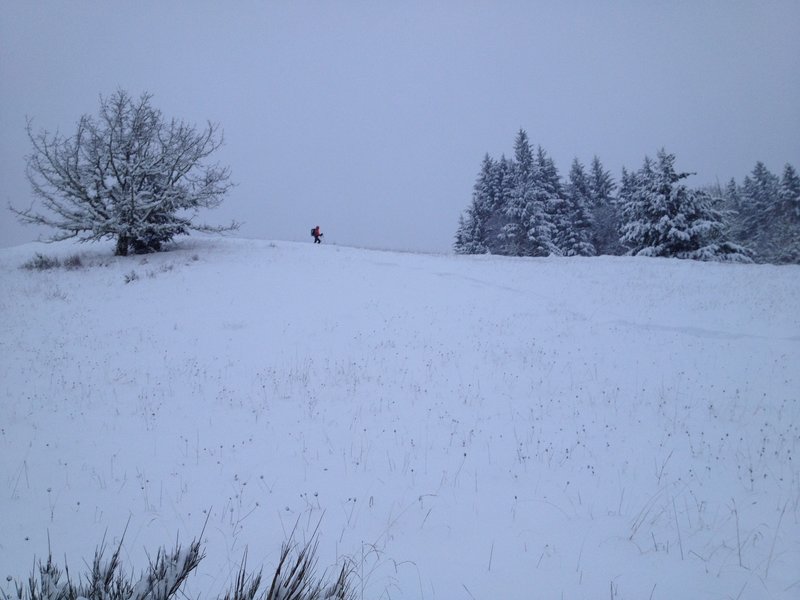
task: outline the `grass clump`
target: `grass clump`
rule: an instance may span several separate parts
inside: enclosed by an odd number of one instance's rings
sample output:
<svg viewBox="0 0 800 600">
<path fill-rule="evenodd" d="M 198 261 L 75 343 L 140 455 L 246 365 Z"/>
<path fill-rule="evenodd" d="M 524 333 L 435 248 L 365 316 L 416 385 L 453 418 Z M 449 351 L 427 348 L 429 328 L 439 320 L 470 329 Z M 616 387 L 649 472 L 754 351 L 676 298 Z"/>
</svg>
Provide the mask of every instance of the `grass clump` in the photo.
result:
<svg viewBox="0 0 800 600">
<path fill-rule="evenodd" d="M 83 263 L 81 258 L 79 254 L 74 254 L 64 259 L 63 264 L 64 268 L 70 270 L 74 270 L 79 269 L 83 267 Z"/>
<path fill-rule="evenodd" d="M 35 270 L 40 271 L 49 270 L 61 267 L 61 261 L 56 257 L 49 257 L 40 253 L 36 253 L 34 257 L 22 265 L 22 268 L 29 270 Z"/>
<path fill-rule="evenodd" d="M 82 578 L 73 578 L 66 566 L 62 570 L 54 561 L 51 553 L 44 564 L 40 561 L 26 582 L 14 582 L 15 591 L 11 596 L 0 590 L 0 600 L 170 600 L 179 597 L 189 600 L 200 600 L 200 594 L 195 598 L 188 596 L 183 588 L 185 582 L 206 555 L 199 541 L 195 540 L 185 548 L 178 544 L 171 550 L 160 548 L 146 570 L 138 577 L 123 570 L 120 558 L 122 547 L 122 541 L 108 560 L 104 559 L 106 548 L 103 542 L 96 551 L 95 558 Z M 327 581 L 325 573 L 319 577 L 316 572 L 317 541 L 313 539 L 299 549 L 290 540 L 282 545 L 280 556 L 269 587 L 262 586 L 262 571 L 248 572 L 246 562 L 246 551 L 235 580 L 227 592 L 216 600 L 356 600 L 350 582 L 351 569 L 345 563 L 334 580 Z"/>
<path fill-rule="evenodd" d="M 50 257 L 40 253 L 36 253 L 34 257 L 23 264 L 22 268 L 28 270 L 42 271 L 63 268 L 70 270 L 75 270 L 83 267 L 83 262 L 80 255 L 76 254 L 69 256 L 62 261 L 57 257 Z"/>
</svg>

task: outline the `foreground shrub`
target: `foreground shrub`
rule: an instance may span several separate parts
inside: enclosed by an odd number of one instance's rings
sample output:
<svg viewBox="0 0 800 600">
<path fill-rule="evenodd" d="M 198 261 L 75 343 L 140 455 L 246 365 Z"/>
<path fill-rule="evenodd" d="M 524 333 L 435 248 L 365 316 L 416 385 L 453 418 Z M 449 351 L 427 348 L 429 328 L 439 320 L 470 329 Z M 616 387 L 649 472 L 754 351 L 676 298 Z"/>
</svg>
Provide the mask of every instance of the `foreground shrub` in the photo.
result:
<svg viewBox="0 0 800 600">
<path fill-rule="evenodd" d="M 22 268 L 29 270 L 36 270 L 40 271 L 53 269 L 61 267 L 61 263 L 58 258 L 46 256 L 40 253 L 36 253 L 34 257 L 22 265 Z"/>
<path fill-rule="evenodd" d="M 83 263 L 80 255 L 76 254 L 69 256 L 62 261 L 56 257 L 49 257 L 40 253 L 36 253 L 35 257 L 22 264 L 22 269 L 41 271 L 60 268 L 62 267 L 69 270 L 75 270 L 83 267 Z"/>
<path fill-rule="evenodd" d="M 45 564 L 40 561 L 26 582 L 14 582 L 15 592 L 11 597 L 0 589 L 0 600 L 169 600 L 179 594 L 188 600 L 194 600 L 181 591 L 184 583 L 205 556 L 199 541 L 193 541 L 186 549 L 177 544 L 171 552 L 161 547 L 146 570 L 136 579 L 132 573 L 124 573 L 120 559 L 121 542 L 108 561 L 104 561 L 105 543 L 97 549 L 89 571 L 80 578 L 72 577 L 66 564 L 63 570 L 55 564 L 51 553 Z M 355 600 L 349 580 L 351 571 L 346 563 L 341 569 L 336 579 L 327 583 L 325 573 L 320 577 L 316 573 L 317 542 L 313 540 L 298 549 L 291 541 L 283 544 L 278 563 L 268 589 L 262 587 L 262 572 L 248 573 L 245 554 L 237 576 L 230 589 L 219 600 Z"/>
<path fill-rule="evenodd" d="M 63 264 L 66 269 L 73 270 L 81 268 L 83 265 L 80 255 L 76 254 L 68 257 L 64 260 Z"/>
</svg>

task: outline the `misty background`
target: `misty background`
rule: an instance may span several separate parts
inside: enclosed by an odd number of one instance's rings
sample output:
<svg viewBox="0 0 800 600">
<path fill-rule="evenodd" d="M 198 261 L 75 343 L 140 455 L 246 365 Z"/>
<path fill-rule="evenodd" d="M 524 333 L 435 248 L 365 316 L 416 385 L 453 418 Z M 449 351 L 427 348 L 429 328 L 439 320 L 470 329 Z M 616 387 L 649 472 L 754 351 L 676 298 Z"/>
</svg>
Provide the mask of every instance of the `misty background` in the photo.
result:
<svg viewBox="0 0 800 600">
<path fill-rule="evenodd" d="M 553 157 L 563 178 L 574 156 L 588 164 L 595 153 L 618 180 L 622 165 L 634 169 L 662 146 L 677 156 L 677 169 L 695 172 L 690 185 L 741 180 L 759 161 L 778 174 L 786 162 L 800 165 L 800 3 L 794 0 L 757 2 L 729 1 L 418 2 L 75 2 L 6 0 L 0 3 L 0 184 L 0 247 L 35 240 L 43 231 L 20 225 L 5 206 L 28 207 L 34 199 L 25 176 L 25 156 L 31 149 L 25 130 L 27 116 L 35 128 L 71 135 L 81 114 L 97 112 L 99 98 L 122 88 L 134 95 L 153 93 L 152 104 L 166 115 L 203 126 L 207 120 L 221 124 L 226 142 L 215 158 L 231 168 L 236 186 L 221 207 L 200 217 L 211 224 L 241 221 L 240 237 L 310 241 L 309 229 L 319 223 L 328 243 L 432 252 L 449 252 L 461 210 L 467 206 L 484 154 L 512 156 L 514 135 L 521 127 Z"/>
</svg>

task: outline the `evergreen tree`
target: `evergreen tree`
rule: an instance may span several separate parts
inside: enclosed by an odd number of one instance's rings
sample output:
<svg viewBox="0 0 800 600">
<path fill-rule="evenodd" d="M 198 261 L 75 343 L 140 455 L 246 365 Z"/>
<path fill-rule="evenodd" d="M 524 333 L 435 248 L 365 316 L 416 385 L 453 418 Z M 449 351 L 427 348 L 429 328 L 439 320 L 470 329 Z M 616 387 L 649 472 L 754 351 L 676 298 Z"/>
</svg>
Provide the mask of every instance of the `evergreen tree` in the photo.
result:
<svg viewBox="0 0 800 600">
<path fill-rule="evenodd" d="M 538 195 L 545 207 L 545 212 L 550 225 L 550 232 L 551 247 L 548 254 L 563 255 L 569 239 L 573 236 L 572 229 L 571 215 L 557 167 L 552 159 L 541 146 L 537 146 L 536 162 L 538 175 L 536 182 L 538 190 Z"/>
<path fill-rule="evenodd" d="M 491 189 L 491 196 L 492 200 L 490 214 L 486 226 L 486 236 L 488 249 L 492 253 L 501 254 L 503 240 L 502 235 L 503 229 L 507 222 L 506 211 L 512 199 L 515 185 L 514 166 L 513 161 L 508 159 L 503 155 L 500 160 L 495 162 L 492 172 Z"/>
<path fill-rule="evenodd" d="M 597 255 L 619 255 L 624 253 L 624 249 L 619 240 L 619 217 L 617 205 L 613 196 L 616 186 L 610 173 L 605 170 L 598 157 L 594 155 L 588 179 L 590 202 L 593 221 L 592 241 Z"/>
<path fill-rule="evenodd" d="M 745 177 L 739 192 L 738 230 L 741 242 L 753 249 L 757 262 L 778 262 L 781 253 L 780 236 L 776 235 L 777 229 L 783 229 L 779 223 L 783 217 L 780 210 L 780 178 L 771 172 L 760 160 L 749 175 Z"/>
<path fill-rule="evenodd" d="M 589 178 L 583 166 L 576 157 L 572 163 L 565 191 L 565 198 L 569 219 L 569 227 L 563 230 L 560 240 L 560 245 L 562 252 L 565 256 L 593 256 L 597 253 L 592 241 L 594 221 L 591 207 L 592 203 Z"/>
<path fill-rule="evenodd" d="M 548 213 L 548 196 L 541 183 L 540 166 L 533 156 L 527 134 L 524 130 L 520 130 L 515 141 L 515 160 L 513 164 L 513 188 L 508 201 L 503 208 L 506 221 L 501 231 L 501 249 L 503 254 L 515 256 L 546 256 L 558 251 L 553 242 L 553 228 Z"/>
<path fill-rule="evenodd" d="M 724 192 L 724 196 L 726 203 L 726 207 L 734 209 L 738 211 L 740 207 L 741 199 L 738 186 L 734 178 L 731 178 L 725 188 Z"/>
<path fill-rule="evenodd" d="M 526 256 L 543 257 L 562 254 L 554 241 L 557 234 L 554 216 L 560 199 L 558 195 L 560 185 L 557 172 L 553 163 L 545 154 L 539 146 L 533 170 L 526 186 L 528 203 L 527 211 L 529 216 L 526 222 Z"/>
<path fill-rule="evenodd" d="M 621 184 L 617 198 L 617 202 L 620 207 L 630 201 L 636 188 L 636 173 L 628 171 L 623 165 L 621 175 Z M 645 161 L 649 160 L 646 156 Z"/>
<path fill-rule="evenodd" d="M 800 178 L 793 166 L 787 163 L 785 166 L 781 182 L 779 195 L 783 205 L 782 211 L 800 220 Z"/>
<path fill-rule="evenodd" d="M 740 193 L 740 189 L 734 178 L 731 178 L 721 193 L 723 218 L 727 226 L 728 236 L 731 241 L 747 247 L 747 237 L 741 216 L 742 212 L 742 201 Z"/>
<path fill-rule="evenodd" d="M 460 254 L 482 254 L 490 251 L 490 241 L 488 237 L 488 225 L 494 209 L 493 187 L 496 164 L 487 153 L 484 158 L 481 169 L 473 189 L 473 195 L 471 204 L 460 218 L 453 250 Z"/>
<path fill-rule="evenodd" d="M 800 177 L 790 164 L 786 164 L 780 183 L 778 208 L 775 221 L 776 232 L 775 239 L 776 254 L 775 258 L 777 263 L 787 263 L 800 264 Z"/>
<path fill-rule="evenodd" d="M 640 169 L 632 173 L 623 167 L 619 187 L 595 155 L 589 173 L 576 158 L 573 162 L 566 183 L 561 180 L 554 162 L 540 145 L 534 153 L 526 131 L 520 128 L 514 142 L 514 158 L 495 160 L 485 155 L 469 206 L 460 217 L 453 247 L 457 253 L 493 253 L 516 256 L 627 254 L 717 260 L 748 261 L 752 255 L 760 262 L 800 263 L 800 177 L 792 166 L 787 164 L 780 179 L 759 162 L 740 187 L 732 178 L 724 189 L 718 184 L 693 191 L 682 182 L 689 174 L 675 172 L 675 156 L 660 150 L 656 162 L 646 157 Z M 158 226 L 159 213 L 154 212 L 148 221 Z"/>
<path fill-rule="evenodd" d="M 651 159 L 646 156 L 642 167 L 637 171 L 628 171 L 623 165 L 620 179 L 621 183 L 617 197 L 616 202 L 619 217 L 617 238 L 620 244 L 624 249 L 624 253 L 630 254 L 629 249 L 623 241 L 624 232 L 623 225 L 627 222 L 629 223 L 638 217 L 640 200 L 638 196 L 638 190 L 646 184 L 645 180 L 652 176 L 652 170 Z"/>
<path fill-rule="evenodd" d="M 620 223 L 620 240 L 628 249 L 629 254 L 633 253 L 655 243 L 656 238 L 648 231 L 644 229 L 652 219 L 647 213 L 647 204 L 645 200 L 646 191 L 652 184 L 652 175 L 651 159 L 646 155 L 642 168 L 635 172 L 628 171 L 623 166 L 621 178 L 621 185 L 617 201 L 620 207 L 621 218 Z"/>
<path fill-rule="evenodd" d="M 628 184 L 633 186 L 623 206 L 622 242 L 628 246 L 632 255 L 670 257 L 707 260 L 749 261 L 746 252 L 742 247 L 724 240 L 725 228 L 721 212 L 714 207 L 712 197 L 704 192 L 692 190 L 681 182 L 689 174 L 676 172 L 674 167 L 675 157 L 661 149 L 656 164 L 646 158 L 642 168 Z"/>
<path fill-rule="evenodd" d="M 556 165 L 552 159 L 540 145 L 537 149 L 536 163 L 538 167 L 542 186 L 548 193 L 551 196 L 555 198 L 563 198 L 563 193 L 561 181 Z"/>
<path fill-rule="evenodd" d="M 474 240 L 480 239 L 480 231 L 471 213 L 471 206 L 463 214 L 459 216 L 459 222 L 455 237 L 453 248 L 457 254 L 475 254 L 480 252 L 474 252 L 475 246 Z"/>
</svg>

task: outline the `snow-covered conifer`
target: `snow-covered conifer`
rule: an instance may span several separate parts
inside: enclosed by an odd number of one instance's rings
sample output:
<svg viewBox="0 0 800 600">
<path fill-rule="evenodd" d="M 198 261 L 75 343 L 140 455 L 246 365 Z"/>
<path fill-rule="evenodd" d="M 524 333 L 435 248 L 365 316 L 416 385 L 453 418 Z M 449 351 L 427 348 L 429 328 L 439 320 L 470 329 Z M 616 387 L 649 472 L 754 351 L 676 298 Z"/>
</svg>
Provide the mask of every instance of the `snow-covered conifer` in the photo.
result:
<svg viewBox="0 0 800 600">
<path fill-rule="evenodd" d="M 782 176 L 779 191 L 779 200 L 775 223 L 776 231 L 776 263 L 787 263 L 800 264 L 800 177 L 792 165 L 786 163 Z"/>
<path fill-rule="evenodd" d="M 760 160 L 749 175 L 745 177 L 739 193 L 738 231 L 741 237 L 741 241 L 753 250 L 757 261 L 771 263 L 792 262 L 792 253 L 787 251 L 786 245 L 791 245 L 791 210 L 782 199 L 782 180 L 769 170 Z"/>
<path fill-rule="evenodd" d="M 495 162 L 492 172 L 491 197 L 492 201 L 490 215 L 486 224 L 486 235 L 489 252 L 496 254 L 502 253 L 503 239 L 502 235 L 503 229 L 507 222 L 506 210 L 512 199 L 515 186 L 515 174 L 514 161 L 507 158 L 504 154 L 499 161 Z"/>
<path fill-rule="evenodd" d="M 540 164 L 534 157 L 526 132 L 520 129 L 515 142 L 515 160 L 513 164 L 514 182 L 513 190 L 504 208 L 506 223 L 500 231 L 502 254 L 517 256 L 548 256 L 559 251 L 553 241 L 554 229 L 548 210 L 550 198 L 544 185 Z"/>
<path fill-rule="evenodd" d="M 515 139 L 514 150 L 514 158 L 511 163 L 512 183 L 508 199 L 502 208 L 503 212 L 503 224 L 499 234 L 500 246 L 500 253 L 505 255 L 520 256 L 525 254 L 525 223 L 527 219 L 527 209 L 528 201 L 526 197 L 533 167 L 533 157 L 527 134 L 524 130 L 520 129 Z"/>
<path fill-rule="evenodd" d="M 594 223 L 593 227 L 592 242 L 598 255 L 619 255 L 624 253 L 624 249 L 619 240 L 619 211 L 613 195 L 616 185 L 609 171 L 604 168 L 599 158 L 594 156 L 591 165 L 588 180 L 592 214 Z"/>
<path fill-rule="evenodd" d="M 494 202 L 493 191 L 493 183 L 495 167 L 495 161 L 487 154 L 484 158 L 481 169 L 473 189 L 473 197 L 470 205 L 460 219 L 453 250 L 460 254 L 481 254 L 489 251 L 489 241 L 487 237 L 489 220 L 492 215 Z"/>
<path fill-rule="evenodd" d="M 564 256 L 594 256 L 596 252 L 592 239 L 594 221 L 591 209 L 591 196 L 589 180 L 583 165 L 576 157 L 572 163 L 564 197 L 566 202 L 568 219 L 565 228 L 560 231 L 560 239 L 559 244 Z"/>
<path fill-rule="evenodd" d="M 784 168 L 783 174 L 780 187 L 780 195 L 781 201 L 785 206 L 785 210 L 800 220 L 800 177 L 793 166 L 787 163 Z"/>
<path fill-rule="evenodd" d="M 459 216 L 459 223 L 455 235 L 453 246 L 454 251 L 458 254 L 469 254 L 467 247 L 471 238 L 470 233 L 471 224 L 468 221 L 468 214 L 469 208 Z"/>
<path fill-rule="evenodd" d="M 551 254 L 561 255 L 565 253 L 565 249 L 568 244 L 566 240 L 572 236 L 572 217 L 568 203 L 566 199 L 558 170 L 553 160 L 542 147 L 538 145 L 536 159 L 538 177 L 536 181 L 539 198 L 545 203 L 545 211 L 551 226 L 551 237 L 553 249 L 549 250 Z"/>
<path fill-rule="evenodd" d="M 622 242 L 628 246 L 632 255 L 670 257 L 705 260 L 749 261 L 745 249 L 725 239 L 725 227 L 721 212 L 714 207 L 712 198 L 708 193 L 691 189 L 681 182 L 689 174 L 677 172 L 674 167 L 675 157 L 661 149 L 656 164 L 647 159 L 632 181 L 624 182 L 633 187 L 623 207 Z"/>
<path fill-rule="evenodd" d="M 740 192 L 740 187 L 732 177 L 720 192 L 721 200 L 720 204 L 722 209 L 723 219 L 726 225 L 729 239 L 733 242 L 748 248 L 747 234 L 745 226 L 742 218 L 742 198 Z M 754 253 L 751 249 L 749 254 L 754 255 Z"/>
</svg>

